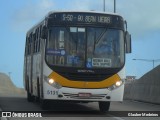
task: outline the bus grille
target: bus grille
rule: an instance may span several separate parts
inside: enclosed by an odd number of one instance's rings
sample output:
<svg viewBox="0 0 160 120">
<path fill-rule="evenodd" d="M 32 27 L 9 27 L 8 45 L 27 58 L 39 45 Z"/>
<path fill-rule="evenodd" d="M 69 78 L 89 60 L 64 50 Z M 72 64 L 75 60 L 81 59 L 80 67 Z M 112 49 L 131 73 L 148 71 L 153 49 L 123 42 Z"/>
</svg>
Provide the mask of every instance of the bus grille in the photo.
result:
<svg viewBox="0 0 160 120">
<path fill-rule="evenodd" d="M 72 73 L 61 73 L 63 72 L 59 73 L 60 75 L 68 79 L 68 80 L 77 81 L 102 81 L 112 76 L 113 75 L 99 74 L 86 74 Z"/>
<path fill-rule="evenodd" d="M 79 99 L 102 99 L 108 94 L 93 94 L 89 97 L 84 98 L 86 97 L 79 97 L 79 95 L 78 94 L 64 93 L 63 94 L 64 96 L 68 98 Z"/>
</svg>

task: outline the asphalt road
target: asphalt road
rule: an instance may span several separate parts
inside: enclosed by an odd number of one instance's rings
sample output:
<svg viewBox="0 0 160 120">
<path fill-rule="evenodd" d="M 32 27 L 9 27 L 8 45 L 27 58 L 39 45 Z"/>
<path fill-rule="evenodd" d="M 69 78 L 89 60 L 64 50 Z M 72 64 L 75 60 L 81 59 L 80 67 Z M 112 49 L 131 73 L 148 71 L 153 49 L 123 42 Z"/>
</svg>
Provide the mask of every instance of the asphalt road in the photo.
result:
<svg viewBox="0 0 160 120">
<path fill-rule="evenodd" d="M 106 120 L 106 118 L 110 119 L 111 120 L 116 120 L 133 119 L 135 117 L 124 117 L 130 113 L 134 113 L 138 111 L 142 112 L 141 111 L 148 113 L 150 113 L 156 111 L 160 111 L 160 105 L 157 105 L 153 104 L 129 101 L 119 102 L 112 102 L 110 108 L 109 112 L 104 114 L 104 113 L 99 112 L 98 103 L 94 102 L 96 103 L 81 104 L 69 103 L 50 103 L 50 106 L 48 111 L 45 111 L 41 109 L 39 103 L 33 102 L 34 103 L 27 102 L 26 97 L 24 96 L 14 96 L 10 97 L 0 97 L 0 108 L 4 111 L 20 112 L 25 113 L 26 111 L 31 112 L 37 112 L 42 113 L 43 118 L 38 118 L 39 119 L 43 119 L 47 116 L 46 120 L 50 120 L 53 119 L 52 117 L 59 120 L 66 119 L 71 120 L 77 118 L 75 119 L 91 120 L 95 119 L 102 120 Z M 28 120 L 29 118 L 7 118 L 10 120 L 19 120 L 23 119 Z M 155 120 L 160 119 L 160 117 L 149 117 L 149 119 Z M 143 120 L 143 119 L 148 120 L 148 116 L 142 119 L 143 118 L 141 117 L 136 118 L 139 119 Z M 30 118 L 32 120 L 37 120 L 37 118 Z"/>
</svg>

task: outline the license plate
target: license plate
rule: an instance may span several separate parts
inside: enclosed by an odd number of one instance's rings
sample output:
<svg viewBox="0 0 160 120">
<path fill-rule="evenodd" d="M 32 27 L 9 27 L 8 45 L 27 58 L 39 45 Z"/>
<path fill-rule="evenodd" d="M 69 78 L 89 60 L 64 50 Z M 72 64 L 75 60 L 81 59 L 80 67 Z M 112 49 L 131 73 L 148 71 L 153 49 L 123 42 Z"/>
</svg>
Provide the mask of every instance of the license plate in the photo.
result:
<svg viewBox="0 0 160 120">
<path fill-rule="evenodd" d="M 79 93 L 78 95 L 80 96 L 78 97 L 87 98 L 91 97 L 91 93 Z"/>
</svg>

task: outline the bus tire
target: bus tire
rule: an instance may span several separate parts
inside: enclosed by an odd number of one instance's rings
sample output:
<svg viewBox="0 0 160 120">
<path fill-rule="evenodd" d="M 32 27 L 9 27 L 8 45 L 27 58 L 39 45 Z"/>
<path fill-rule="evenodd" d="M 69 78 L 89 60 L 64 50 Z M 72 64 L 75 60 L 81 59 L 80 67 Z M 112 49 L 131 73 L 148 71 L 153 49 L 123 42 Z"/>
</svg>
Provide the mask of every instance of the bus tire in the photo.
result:
<svg viewBox="0 0 160 120">
<path fill-rule="evenodd" d="M 27 98 L 28 102 L 33 102 L 34 100 L 34 95 L 33 97 L 29 91 L 29 82 L 27 82 Z"/>
<path fill-rule="evenodd" d="M 108 112 L 110 106 L 110 102 L 99 102 L 99 108 L 102 113 L 104 113 Z"/>
<path fill-rule="evenodd" d="M 46 100 L 42 100 L 41 98 L 40 102 L 40 106 L 42 110 L 48 110 L 49 104 L 48 106 L 48 101 Z"/>
<path fill-rule="evenodd" d="M 40 88 L 39 83 L 39 79 L 37 79 L 37 91 L 36 102 L 39 102 L 40 100 Z"/>
<path fill-rule="evenodd" d="M 27 90 L 27 98 L 28 102 L 33 102 L 34 100 L 34 96 L 30 95 L 32 94 L 28 92 L 30 91 Z"/>
</svg>

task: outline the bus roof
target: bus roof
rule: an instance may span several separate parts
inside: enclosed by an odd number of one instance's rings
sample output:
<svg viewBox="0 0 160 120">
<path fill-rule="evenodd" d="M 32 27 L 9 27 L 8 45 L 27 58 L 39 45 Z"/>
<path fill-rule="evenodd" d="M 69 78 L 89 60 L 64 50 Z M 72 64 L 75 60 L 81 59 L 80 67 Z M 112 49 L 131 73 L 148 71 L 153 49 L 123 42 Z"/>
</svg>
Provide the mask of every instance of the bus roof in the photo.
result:
<svg viewBox="0 0 160 120">
<path fill-rule="evenodd" d="M 52 14 L 57 13 L 70 13 L 68 12 L 75 13 L 73 12 L 78 13 L 91 13 L 104 14 L 110 14 L 111 15 L 122 16 L 116 13 L 108 12 L 94 11 L 71 11 L 67 10 L 69 11 L 50 11 L 46 17 L 47 17 Z"/>
<path fill-rule="evenodd" d="M 93 13 L 102 14 L 106 14 L 118 16 L 122 16 L 116 13 L 108 12 L 94 11 L 71 11 L 67 10 L 69 11 L 51 11 L 39 22 L 33 26 L 28 30 L 27 35 L 29 34 L 39 25 L 46 24 L 44 22 L 46 21 L 43 21 L 51 15 L 55 13 Z"/>
</svg>

